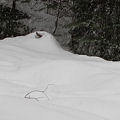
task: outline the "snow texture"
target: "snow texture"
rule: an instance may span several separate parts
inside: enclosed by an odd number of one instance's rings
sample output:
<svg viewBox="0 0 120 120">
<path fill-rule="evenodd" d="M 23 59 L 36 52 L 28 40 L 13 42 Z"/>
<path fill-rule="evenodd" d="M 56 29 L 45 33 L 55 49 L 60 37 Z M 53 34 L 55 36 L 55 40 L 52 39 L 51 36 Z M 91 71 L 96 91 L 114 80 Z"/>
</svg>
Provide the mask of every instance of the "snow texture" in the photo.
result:
<svg viewBox="0 0 120 120">
<path fill-rule="evenodd" d="M 0 120 L 120 120 L 120 113 L 119 115 L 120 107 L 120 72 L 120 62 L 108 62 L 100 58 L 75 55 L 64 50 L 60 46 L 52 35 L 48 33 L 43 31 L 37 32 L 43 36 L 41 38 L 37 37 L 35 32 L 28 35 L 19 37 L 11 38 L 7 38 L 1 41 L 0 42 Z"/>
</svg>

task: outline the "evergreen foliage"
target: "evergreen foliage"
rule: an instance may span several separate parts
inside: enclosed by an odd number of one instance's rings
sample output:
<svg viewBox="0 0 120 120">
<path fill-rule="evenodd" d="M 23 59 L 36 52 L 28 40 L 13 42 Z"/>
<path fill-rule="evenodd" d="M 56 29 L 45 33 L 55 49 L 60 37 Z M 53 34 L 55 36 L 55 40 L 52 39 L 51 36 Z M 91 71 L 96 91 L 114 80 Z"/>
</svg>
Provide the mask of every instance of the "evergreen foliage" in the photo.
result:
<svg viewBox="0 0 120 120">
<path fill-rule="evenodd" d="M 70 43 L 70 46 L 74 53 L 80 54 L 84 54 L 92 56 L 98 56 L 108 60 L 120 60 L 120 1 L 118 0 L 77 0 L 73 0 L 73 5 L 72 10 L 74 14 L 73 21 L 74 22 L 70 24 L 71 30 L 70 32 L 72 36 L 72 39 Z"/>
<path fill-rule="evenodd" d="M 25 19 L 29 19 L 29 16 L 25 13 L 23 13 L 23 12 L 16 9 L 16 7 L 14 2 L 12 8 L 6 6 L 0 5 L 0 39 L 2 39 L 6 37 L 10 37 L 22 35 L 27 34 L 29 31 L 29 27 L 25 25 L 21 22 L 19 21 Z"/>
</svg>

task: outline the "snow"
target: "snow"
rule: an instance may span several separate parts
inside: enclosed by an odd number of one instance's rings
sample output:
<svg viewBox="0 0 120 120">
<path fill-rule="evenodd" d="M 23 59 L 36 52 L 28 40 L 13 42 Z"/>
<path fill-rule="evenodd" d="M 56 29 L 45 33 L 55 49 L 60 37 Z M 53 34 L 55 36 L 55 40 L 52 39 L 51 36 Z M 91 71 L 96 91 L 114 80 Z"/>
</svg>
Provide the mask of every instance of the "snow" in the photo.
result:
<svg viewBox="0 0 120 120">
<path fill-rule="evenodd" d="M 48 33 L 43 31 L 37 32 L 43 36 L 40 38 L 37 37 L 35 32 L 28 35 L 12 38 L 7 38 L 1 41 L 0 42 L 0 120 L 63 120 L 120 120 L 120 115 L 119 113 L 120 109 L 120 72 L 120 62 L 109 62 L 97 57 L 92 57 L 76 55 L 63 50 L 52 35 Z"/>
</svg>

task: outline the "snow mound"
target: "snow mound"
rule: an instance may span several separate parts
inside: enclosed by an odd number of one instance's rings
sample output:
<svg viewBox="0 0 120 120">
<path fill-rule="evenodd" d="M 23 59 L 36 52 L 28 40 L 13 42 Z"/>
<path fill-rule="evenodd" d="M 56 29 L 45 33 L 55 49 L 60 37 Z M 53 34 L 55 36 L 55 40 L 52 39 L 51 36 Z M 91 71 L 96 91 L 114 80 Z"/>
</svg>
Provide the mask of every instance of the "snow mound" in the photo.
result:
<svg viewBox="0 0 120 120">
<path fill-rule="evenodd" d="M 38 31 L 33 33 L 32 33 L 25 36 L 13 38 L 9 38 L 8 40 L 8 38 L 3 41 L 4 42 L 6 43 L 7 42 L 10 44 L 19 46 L 33 50 L 39 51 L 42 52 L 53 53 L 57 53 L 64 52 L 64 51 L 54 37 L 54 36 L 49 33 L 48 33 L 44 31 Z M 41 36 L 40 38 L 38 37 L 36 33 L 40 34 Z"/>
<path fill-rule="evenodd" d="M 0 120 L 27 120 L 25 119 L 34 120 L 69 120 L 120 120 L 120 114 L 119 116 L 120 106 L 120 68 L 120 62 L 108 62 L 102 59 L 95 57 L 91 57 L 75 55 L 63 50 L 52 35 L 46 32 L 42 31 L 37 32 L 40 36 L 36 36 L 36 32 L 30 34 L 25 36 L 18 37 L 12 38 L 7 38 L 0 42 L 0 98 Z"/>
</svg>

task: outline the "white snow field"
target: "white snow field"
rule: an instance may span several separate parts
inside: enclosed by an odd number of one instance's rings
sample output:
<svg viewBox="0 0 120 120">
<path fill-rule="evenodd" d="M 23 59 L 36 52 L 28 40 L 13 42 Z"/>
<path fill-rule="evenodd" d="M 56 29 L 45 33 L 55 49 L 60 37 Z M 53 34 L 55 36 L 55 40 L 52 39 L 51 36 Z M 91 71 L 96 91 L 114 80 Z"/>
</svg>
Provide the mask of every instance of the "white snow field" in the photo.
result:
<svg viewBox="0 0 120 120">
<path fill-rule="evenodd" d="M 120 120 L 120 62 L 109 62 L 97 57 L 90 57 L 79 55 L 75 55 L 66 51 L 62 49 L 52 35 L 46 32 L 40 31 L 38 32 L 43 36 L 40 38 L 36 37 L 36 33 L 32 33 L 26 36 L 17 37 L 13 38 L 7 38 L 1 41 L 0 42 L 0 120 Z"/>
</svg>

